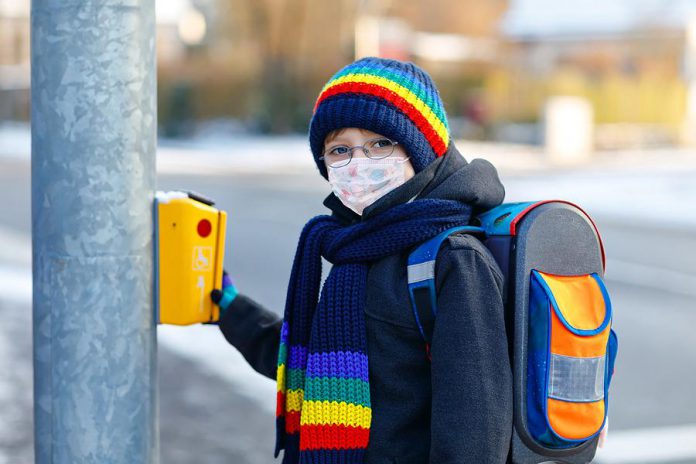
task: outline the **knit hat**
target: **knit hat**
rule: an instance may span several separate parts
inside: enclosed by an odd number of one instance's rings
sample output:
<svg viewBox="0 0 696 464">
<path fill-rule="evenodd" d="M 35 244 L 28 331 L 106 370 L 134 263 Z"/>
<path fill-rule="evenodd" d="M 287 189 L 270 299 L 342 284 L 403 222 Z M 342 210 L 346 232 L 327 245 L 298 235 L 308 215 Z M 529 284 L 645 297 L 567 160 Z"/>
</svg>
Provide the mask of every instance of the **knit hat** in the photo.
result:
<svg viewBox="0 0 696 464">
<path fill-rule="evenodd" d="M 324 162 L 318 159 L 322 155 L 325 137 L 335 129 L 354 127 L 370 130 L 390 138 L 400 143 L 408 153 L 416 173 L 447 151 L 450 141 L 449 129 L 444 107 L 435 84 L 427 73 L 413 63 L 374 57 L 366 57 L 349 64 L 332 76 L 322 90 L 315 104 L 309 130 L 310 147 L 318 167 L 323 177 L 329 179 Z"/>
</svg>

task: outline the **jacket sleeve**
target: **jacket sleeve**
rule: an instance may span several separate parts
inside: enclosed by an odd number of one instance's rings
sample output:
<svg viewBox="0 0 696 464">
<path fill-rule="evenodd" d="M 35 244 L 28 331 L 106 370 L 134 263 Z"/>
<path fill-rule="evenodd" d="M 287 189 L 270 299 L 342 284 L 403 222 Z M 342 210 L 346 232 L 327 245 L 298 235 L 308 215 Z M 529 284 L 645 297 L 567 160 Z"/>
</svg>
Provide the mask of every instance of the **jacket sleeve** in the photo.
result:
<svg viewBox="0 0 696 464">
<path fill-rule="evenodd" d="M 232 302 L 218 324 L 224 336 L 228 342 L 237 348 L 247 361 L 256 371 L 269 378 L 276 379 L 277 361 L 281 327 L 283 319 L 243 294 L 238 294 Z"/>
<path fill-rule="evenodd" d="M 438 312 L 435 320 L 431 344 L 432 402 L 430 463 L 442 464 L 481 463 L 506 463 L 510 445 L 512 426 L 512 378 L 505 324 L 502 293 L 503 283 L 502 275 L 490 252 L 472 236 L 458 236 L 447 239 L 451 247 L 443 247 L 437 260 L 436 281 Z"/>
</svg>

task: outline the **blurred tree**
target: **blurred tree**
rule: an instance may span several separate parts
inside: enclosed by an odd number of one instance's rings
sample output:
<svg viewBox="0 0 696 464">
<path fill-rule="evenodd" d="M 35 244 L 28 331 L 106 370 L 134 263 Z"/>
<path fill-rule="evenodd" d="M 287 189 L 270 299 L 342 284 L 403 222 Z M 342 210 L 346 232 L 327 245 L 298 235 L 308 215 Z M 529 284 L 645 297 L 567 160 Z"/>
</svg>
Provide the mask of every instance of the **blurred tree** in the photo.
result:
<svg viewBox="0 0 696 464">
<path fill-rule="evenodd" d="M 248 113 L 255 121 L 256 128 L 266 132 L 285 132 L 293 130 L 306 130 L 313 103 L 324 80 L 338 67 L 349 61 L 352 55 L 352 24 L 355 14 L 356 4 L 354 0 L 342 0 L 331 3 L 313 0 L 232 0 L 218 2 L 220 15 L 216 42 L 223 42 L 229 45 L 224 59 L 229 62 L 230 73 L 238 78 L 243 75 L 251 84 L 246 95 Z"/>
<path fill-rule="evenodd" d="M 174 138 L 178 137 L 189 136 L 193 133 L 194 113 L 194 107 L 193 103 L 194 95 L 194 90 L 189 82 L 181 81 L 173 85 L 164 101 L 167 103 L 166 112 L 166 116 L 160 124 L 165 136 Z"/>
<path fill-rule="evenodd" d="M 468 37 L 487 37 L 497 34 L 497 22 L 507 6 L 509 0 L 433 0 L 427 3 L 415 0 L 340 0 L 329 2 L 321 0 L 207 0 L 210 4 L 208 36 L 203 46 L 189 49 L 178 62 L 160 63 L 160 94 L 164 97 L 171 94 L 169 87 L 183 78 L 194 86 L 193 113 L 203 119 L 223 117 L 246 120 L 254 129 L 269 132 L 306 131 L 314 102 L 326 81 L 334 72 L 354 59 L 357 17 L 398 18 L 407 23 L 414 32 L 431 32 L 455 34 Z M 462 114 L 461 93 L 466 92 L 470 84 L 480 88 L 491 63 L 437 62 L 412 55 L 406 57 L 425 67 L 438 82 L 448 107 L 456 114 Z M 165 119 L 172 109 L 172 105 L 160 105 L 160 113 Z"/>
<path fill-rule="evenodd" d="M 295 90 L 300 86 L 301 72 L 293 64 L 300 50 L 300 46 L 305 28 L 304 22 L 309 0 L 248 0 L 247 4 L 251 11 L 257 25 L 257 34 L 264 63 L 260 83 L 261 102 L 259 116 L 260 128 L 265 132 L 287 132 L 291 130 L 294 110 L 301 102 L 297 98 L 301 95 Z"/>
</svg>

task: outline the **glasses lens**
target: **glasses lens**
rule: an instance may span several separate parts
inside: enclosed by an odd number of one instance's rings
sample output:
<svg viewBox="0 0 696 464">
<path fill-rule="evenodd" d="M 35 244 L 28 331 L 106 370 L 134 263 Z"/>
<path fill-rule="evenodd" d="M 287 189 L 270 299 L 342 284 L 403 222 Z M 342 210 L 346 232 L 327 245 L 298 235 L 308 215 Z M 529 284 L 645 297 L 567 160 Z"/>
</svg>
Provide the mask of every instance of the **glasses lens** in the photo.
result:
<svg viewBox="0 0 696 464">
<path fill-rule="evenodd" d="M 327 152 L 326 152 L 324 156 L 328 166 L 334 168 L 344 166 L 348 164 L 351 160 L 352 152 L 350 148 L 346 146 L 337 146 L 332 148 Z"/>
<path fill-rule="evenodd" d="M 391 155 L 394 151 L 395 143 L 387 138 L 379 138 L 366 142 L 365 147 L 368 151 L 367 156 L 372 159 L 380 159 L 385 158 Z"/>
</svg>

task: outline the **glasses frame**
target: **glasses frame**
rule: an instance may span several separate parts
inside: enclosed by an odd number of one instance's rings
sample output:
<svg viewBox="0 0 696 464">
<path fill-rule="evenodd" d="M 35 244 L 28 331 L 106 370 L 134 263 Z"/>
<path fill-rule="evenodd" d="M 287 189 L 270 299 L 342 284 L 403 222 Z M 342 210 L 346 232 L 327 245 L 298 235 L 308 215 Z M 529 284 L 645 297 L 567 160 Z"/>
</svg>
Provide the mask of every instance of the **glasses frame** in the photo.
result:
<svg viewBox="0 0 696 464">
<path fill-rule="evenodd" d="M 393 154 L 397 145 L 400 143 L 387 137 L 382 136 L 373 138 L 366 141 L 361 145 L 350 147 L 346 145 L 337 145 L 331 148 L 331 150 L 338 147 L 344 147 L 350 150 L 350 154 L 346 162 L 337 166 L 333 166 L 328 163 L 325 164 L 331 168 L 337 168 L 346 166 L 352 161 L 354 149 L 361 149 L 367 158 L 375 160 L 378 160 L 387 158 Z M 385 139 L 390 141 L 392 144 L 392 151 L 387 155 L 376 157 L 371 156 L 370 149 L 366 147 L 368 143 L 380 140 L 385 140 Z M 318 159 L 322 161 L 326 161 L 326 149 Z"/>
</svg>

